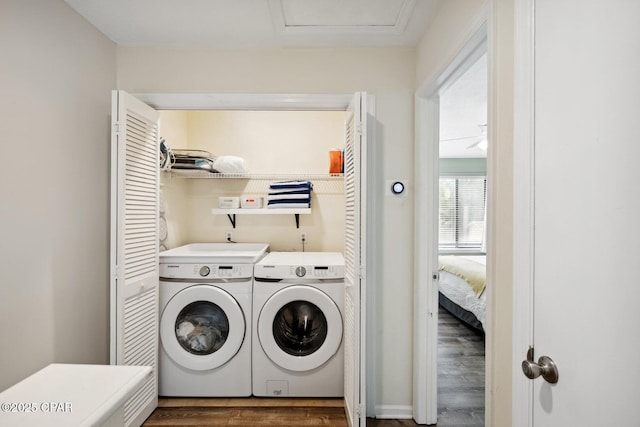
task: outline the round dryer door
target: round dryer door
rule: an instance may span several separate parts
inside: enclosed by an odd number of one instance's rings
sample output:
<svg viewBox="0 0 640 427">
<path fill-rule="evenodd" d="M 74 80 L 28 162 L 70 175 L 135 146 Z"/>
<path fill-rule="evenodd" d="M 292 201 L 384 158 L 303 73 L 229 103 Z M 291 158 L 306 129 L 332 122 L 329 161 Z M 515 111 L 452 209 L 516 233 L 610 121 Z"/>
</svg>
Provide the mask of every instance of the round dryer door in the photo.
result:
<svg viewBox="0 0 640 427">
<path fill-rule="evenodd" d="M 201 371 L 214 369 L 228 362 L 239 350 L 245 337 L 246 325 L 244 314 L 238 303 L 230 294 L 223 290 L 210 285 L 196 285 L 186 288 L 178 293 L 168 302 L 161 315 L 160 328 L 160 336 L 163 348 L 169 356 L 178 364 L 188 369 Z"/>
<path fill-rule="evenodd" d="M 267 300 L 260 313 L 258 321 L 258 337 L 263 350 L 274 363 L 285 369 L 299 372 L 312 370 L 325 364 L 338 350 L 342 341 L 343 330 L 341 314 L 337 306 L 330 297 L 318 289 L 307 286 L 292 286 L 279 290 Z"/>
</svg>

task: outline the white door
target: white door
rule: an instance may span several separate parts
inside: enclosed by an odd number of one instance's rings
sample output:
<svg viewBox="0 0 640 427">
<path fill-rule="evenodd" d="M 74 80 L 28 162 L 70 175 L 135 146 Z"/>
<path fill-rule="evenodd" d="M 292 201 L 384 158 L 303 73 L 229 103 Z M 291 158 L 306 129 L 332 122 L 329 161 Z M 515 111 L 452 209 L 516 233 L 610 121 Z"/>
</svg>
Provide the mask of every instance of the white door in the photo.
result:
<svg viewBox="0 0 640 427">
<path fill-rule="evenodd" d="M 159 180 L 158 157 L 158 114 L 155 110 L 123 91 L 114 91 L 112 96 L 111 191 L 111 364 L 152 366 L 155 373 L 125 405 L 125 425 L 140 425 L 151 413 L 157 405 L 158 295 L 158 194 Z"/>
<path fill-rule="evenodd" d="M 516 65 L 517 86 L 528 80 L 531 95 L 529 109 L 521 101 L 529 96 L 526 82 L 515 98 L 521 110 L 516 110 L 516 207 L 515 224 L 516 228 L 515 293 L 516 347 L 513 363 L 519 366 L 527 353 L 526 337 L 535 350 L 534 363 L 543 355 L 549 356 L 557 366 L 559 376 L 556 385 L 541 378 L 526 380 L 522 372 L 514 371 L 514 425 L 548 427 L 587 426 L 640 426 L 640 332 L 640 166 L 640 24 L 640 3 L 636 0 L 528 0 L 520 2 L 521 29 L 531 22 L 532 31 L 522 34 L 523 48 L 529 47 L 529 56 Z M 528 297 L 532 305 L 523 303 Z"/>
<path fill-rule="evenodd" d="M 365 315 L 366 288 L 364 273 L 366 269 L 366 236 L 364 232 L 367 226 L 366 217 L 367 137 L 366 132 L 367 98 L 365 93 L 356 93 L 348 108 L 345 124 L 345 158 L 344 162 L 345 188 L 345 290 L 344 313 L 345 357 L 344 381 L 345 407 L 350 427 L 366 427 L 365 403 L 366 399 L 365 364 Z"/>
</svg>

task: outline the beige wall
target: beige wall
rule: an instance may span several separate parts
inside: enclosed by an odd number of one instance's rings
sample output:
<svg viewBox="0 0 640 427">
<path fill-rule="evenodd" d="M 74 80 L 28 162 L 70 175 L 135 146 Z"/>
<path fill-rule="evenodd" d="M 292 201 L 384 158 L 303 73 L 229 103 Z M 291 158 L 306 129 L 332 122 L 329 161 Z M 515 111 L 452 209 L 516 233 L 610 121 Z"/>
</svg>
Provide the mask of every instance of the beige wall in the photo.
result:
<svg viewBox="0 0 640 427">
<path fill-rule="evenodd" d="M 0 391 L 51 362 L 107 363 L 109 351 L 108 307 L 109 301 L 109 137 L 110 91 L 115 85 L 115 45 L 60 0 L 3 0 L 0 4 L 0 50 L 2 57 L 0 68 L 0 130 L 3 160 L 0 170 L 0 220 L 3 228 L 0 249 L 0 338 Z"/>
<path fill-rule="evenodd" d="M 344 144 L 344 111 L 161 111 L 161 133 L 172 149 L 185 148 L 205 150 L 216 156 L 233 155 L 243 159 L 247 171 L 251 174 L 329 174 L 329 150 L 337 147 L 340 151 Z M 233 240 L 239 242 L 268 242 L 272 251 L 296 251 L 304 249 L 298 240 L 300 231 L 307 234 L 306 251 L 344 251 L 344 188 L 341 180 L 314 179 L 311 215 L 300 215 L 300 228 L 296 229 L 293 215 L 236 215 L 237 228 L 233 229 L 226 215 L 211 215 L 211 208 L 218 208 L 218 197 L 248 195 L 267 198 L 269 183 L 277 179 L 266 177 L 258 179 L 182 179 L 173 174 L 162 175 L 163 195 L 169 200 L 166 217 L 170 229 L 169 247 L 195 242 L 223 242 L 227 231 L 232 232 Z M 185 181 L 177 187 L 176 181 Z"/>
<path fill-rule="evenodd" d="M 345 112 L 341 111 L 191 111 L 187 113 L 188 121 L 188 140 L 183 147 L 206 150 L 217 156 L 232 155 L 243 157 L 248 173 L 302 173 L 323 174 L 329 172 L 329 150 L 335 147 L 341 150 L 344 144 L 344 128 Z"/>
<path fill-rule="evenodd" d="M 377 173 L 381 183 L 387 179 L 408 178 L 410 186 L 413 173 L 413 102 L 415 87 L 415 51 L 411 49 L 325 49 L 225 50 L 134 48 L 118 47 L 118 88 L 133 92 L 152 93 L 156 92 L 255 93 L 348 94 L 357 91 L 366 91 L 376 96 L 376 134 L 382 166 Z M 377 306 L 373 308 L 378 315 L 378 347 L 376 356 L 379 364 L 376 404 L 381 412 L 400 409 L 410 415 L 412 398 L 412 346 L 411 329 L 405 326 L 412 324 L 413 266 L 413 205 L 412 196 L 400 198 L 385 195 L 384 188 L 378 188 L 376 193 L 380 203 L 379 248 L 382 253 L 378 287 L 375 291 Z"/>
<path fill-rule="evenodd" d="M 416 80 L 418 88 L 426 82 L 431 82 L 444 71 L 444 69 L 457 55 L 459 47 L 463 45 L 474 30 L 470 27 L 482 14 L 488 0 L 446 0 L 439 9 L 437 14 L 423 36 L 417 47 L 416 64 Z"/>
</svg>

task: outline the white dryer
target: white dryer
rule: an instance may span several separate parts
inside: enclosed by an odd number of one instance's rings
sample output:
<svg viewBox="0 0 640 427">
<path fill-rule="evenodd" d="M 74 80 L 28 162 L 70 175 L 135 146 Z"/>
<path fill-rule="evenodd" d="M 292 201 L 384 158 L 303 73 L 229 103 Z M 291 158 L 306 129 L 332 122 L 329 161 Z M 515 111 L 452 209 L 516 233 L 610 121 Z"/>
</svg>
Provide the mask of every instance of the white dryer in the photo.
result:
<svg viewBox="0 0 640 427">
<path fill-rule="evenodd" d="M 258 396 L 285 397 L 341 397 L 344 393 L 343 365 L 344 361 L 343 339 L 344 261 L 342 254 L 326 252 L 271 252 L 254 266 L 253 317 L 253 356 L 252 361 L 253 383 L 253 395 Z"/>
<path fill-rule="evenodd" d="M 251 314 L 253 275 L 253 264 L 265 255 L 268 244 L 243 244 L 224 243 L 220 244 L 191 244 L 160 253 L 160 312 L 159 396 L 188 396 L 211 397 L 235 396 L 242 397 L 251 395 Z"/>
</svg>

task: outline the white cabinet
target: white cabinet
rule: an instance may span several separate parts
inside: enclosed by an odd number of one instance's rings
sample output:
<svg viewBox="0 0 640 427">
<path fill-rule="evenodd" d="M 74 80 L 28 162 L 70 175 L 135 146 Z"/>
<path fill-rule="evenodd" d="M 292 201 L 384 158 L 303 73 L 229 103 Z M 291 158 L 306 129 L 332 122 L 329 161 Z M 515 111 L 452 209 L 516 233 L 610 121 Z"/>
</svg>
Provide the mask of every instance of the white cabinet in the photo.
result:
<svg viewBox="0 0 640 427">
<path fill-rule="evenodd" d="M 137 393 L 140 388 L 155 376 L 150 366 L 124 366 L 61 364 L 51 364 L 1 393 L 2 409 L 0 413 L 0 425 L 41 426 L 125 426 L 124 409 L 129 399 Z"/>
</svg>

